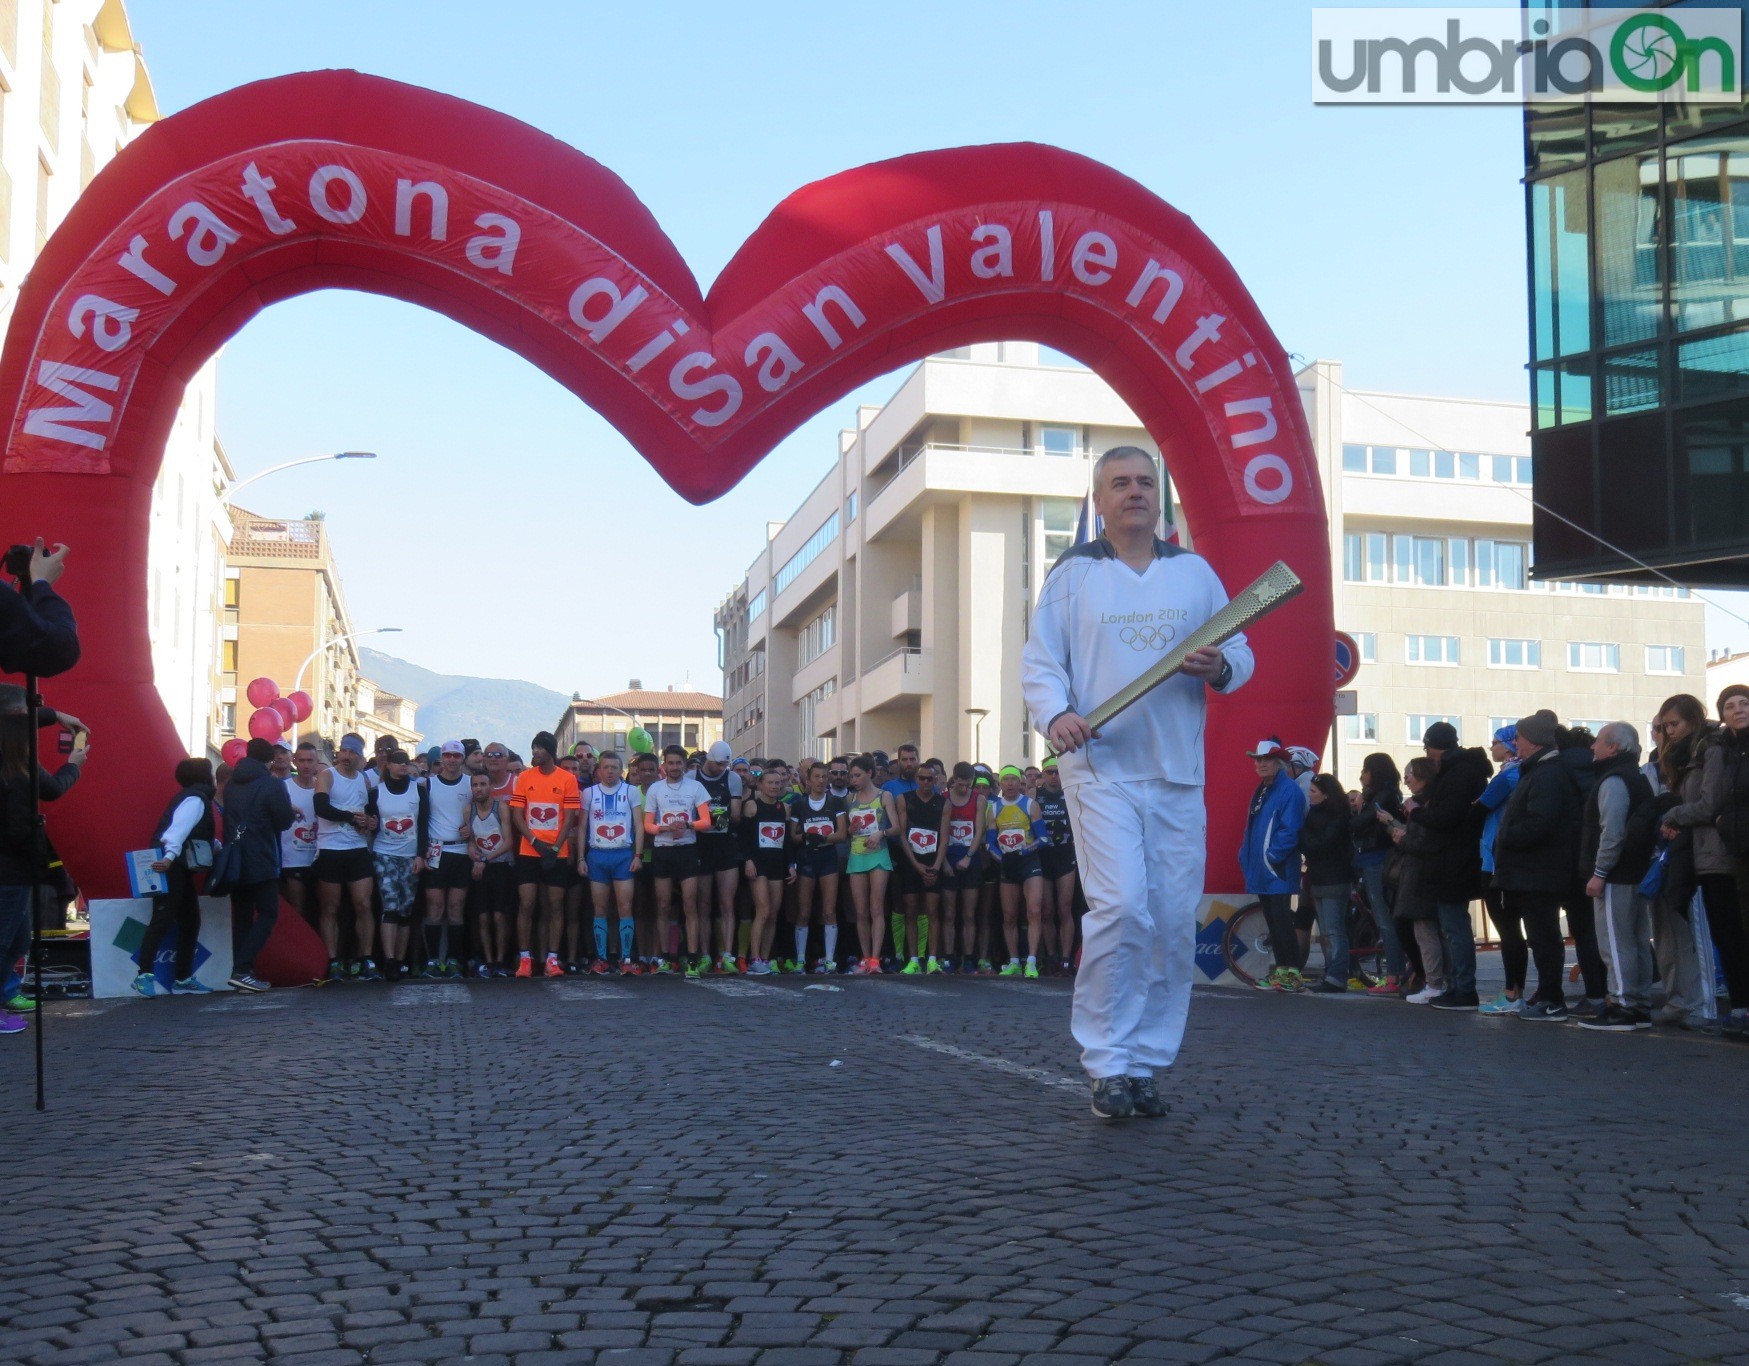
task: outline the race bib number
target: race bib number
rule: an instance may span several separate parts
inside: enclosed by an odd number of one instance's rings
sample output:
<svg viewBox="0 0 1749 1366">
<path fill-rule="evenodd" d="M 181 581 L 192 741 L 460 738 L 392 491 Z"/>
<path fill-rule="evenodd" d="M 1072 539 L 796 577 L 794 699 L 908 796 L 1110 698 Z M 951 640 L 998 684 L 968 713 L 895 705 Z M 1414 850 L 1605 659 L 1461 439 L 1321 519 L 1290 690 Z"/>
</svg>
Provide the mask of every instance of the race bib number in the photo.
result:
<svg viewBox="0 0 1749 1366">
<path fill-rule="evenodd" d="M 822 816 L 811 816 L 803 822 L 804 833 L 824 839 L 830 837 L 834 830 L 834 822 Z"/>
<path fill-rule="evenodd" d="M 477 843 L 481 851 L 488 856 L 494 852 L 501 842 L 501 835 L 497 832 L 492 832 L 478 838 Z"/>
<path fill-rule="evenodd" d="M 435 865 L 440 861 L 442 854 L 442 847 L 441 843 L 434 841 L 429 843 L 426 852 L 426 859 L 428 864 Z"/>
<path fill-rule="evenodd" d="M 527 808 L 527 823 L 531 831 L 549 832 L 558 830 L 561 809 L 557 805 L 535 804 L 531 803 Z"/>
<path fill-rule="evenodd" d="M 317 847 L 317 838 L 318 832 L 316 824 L 294 824 L 291 831 L 293 845 L 296 849 L 314 851 Z"/>
<path fill-rule="evenodd" d="M 955 819 L 950 821 L 949 829 L 950 843 L 959 847 L 969 847 L 972 843 L 975 827 L 975 821 Z"/>
<path fill-rule="evenodd" d="M 600 848 L 624 847 L 628 842 L 629 830 L 624 822 L 616 820 L 598 820 L 594 827 L 594 844 Z"/>
<path fill-rule="evenodd" d="M 758 826 L 758 840 L 760 849 L 783 849 L 785 841 L 785 825 L 781 822 L 762 822 Z"/>
<path fill-rule="evenodd" d="M 913 828 L 908 833 L 908 839 L 911 847 L 918 855 L 926 857 L 933 854 L 938 844 L 938 835 L 936 831 L 922 828 Z"/>
<path fill-rule="evenodd" d="M 997 842 L 1000 849 L 1005 853 L 1014 853 L 1019 851 L 1026 845 L 1026 838 L 1023 832 L 1016 830 L 1004 830 L 999 832 Z"/>
<path fill-rule="evenodd" d="M 878 814 L 872 809 L 861 809 L 849 813 L 849 825 L 852 832 L 859 836 L 864 836 L 872 832 L 878 826 Z"/>
</svg>

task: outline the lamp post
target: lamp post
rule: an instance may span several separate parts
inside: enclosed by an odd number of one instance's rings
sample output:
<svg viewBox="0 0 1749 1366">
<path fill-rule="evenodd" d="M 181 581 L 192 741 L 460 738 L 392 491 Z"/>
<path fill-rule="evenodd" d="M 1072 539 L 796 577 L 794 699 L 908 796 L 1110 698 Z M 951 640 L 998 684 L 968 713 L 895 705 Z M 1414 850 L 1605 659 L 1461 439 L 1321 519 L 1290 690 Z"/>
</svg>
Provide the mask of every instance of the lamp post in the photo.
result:
<svg viewBox="0 0 1749 1366">
<path fill-rule="evenodd" d="M 621 708 L 608 704 L 597 699 L 585 698 L 574 695 L 573 702 L 595 707 L 624 716 L 629 721 L 632 728 L 639 728 L 642 724 L 637 717 Z M 599 732 L 605 741 L 606 732 Z"/>
<path fill-rule="evenodd" d="M 975 718 L 974 729 L 974 745 L 975 763 L 981 763 L 981 725 L 989 713 L 989 708 L 969 707 L 965 709 L 965 714 Z"/>
<path fill-rule="evenodd" d="M 315 649 L 304 659 L 297 672 L 293 691 L 301 691 L 305 671 L 314 660 L 332 646 L 373 634 L 400 633 L 404 628 L 386 627 L 357 631 L 333 638 Z M 292 731 L 292 738 L 294 750 L 298 736 L 298 723 L 294 721 Z"/>
<path fill-rule="evenodd" d="M 232 484 L 218 498 L 219 506 L 227 506 L 239 491 L 250 484 L 275 473 L 299 466 L 336 460 L 361 459 L 375 460 L 378 453 L 367 451 L 343 451 L 334 453 L 302 458 L 282 463 L 256 473 Z"/>
</svg>

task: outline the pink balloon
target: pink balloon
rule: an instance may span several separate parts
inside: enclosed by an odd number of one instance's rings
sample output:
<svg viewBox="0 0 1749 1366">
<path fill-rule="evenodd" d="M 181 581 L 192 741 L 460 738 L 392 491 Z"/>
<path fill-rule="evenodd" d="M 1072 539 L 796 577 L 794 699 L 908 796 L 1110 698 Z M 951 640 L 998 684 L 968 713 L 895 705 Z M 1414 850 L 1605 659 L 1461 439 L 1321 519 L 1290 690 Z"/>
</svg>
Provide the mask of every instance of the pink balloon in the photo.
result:
<svg viewBox="0 0 1749 1366">
<path fill-rule="evenodd" d="M 271 711 L 279 717 L 282 724 L 282 729 L 287 728 L 297 720 L 296 710 L 289 698 L 281 697 L 268 705 L 265 709 Z"/>
<path fill-rule="evenodd" d="M 280 692 L 277 684 L 267 677 L 257 677 L 246 686 L 246 697 L 251 705 L 258 708 L 266 707 L 279 698 Z"/>
<path fill-rule="evenodd" d="M 272 742 L 280 738 L 284 730 L 284 725 L 276 712 L 266 707 L 253 712 L 249 719 L 248 728 L 251 736 Z"/>
<path fill-rule="evenodd" d="M 299 723 L 308 720 L 313 711 L 313 701 L 307 691 L 300 690 L 286 696 L 286 700 L 293 706 L 293 721 Z"/>
<path fill-rule="evenodd" d="M 234 768 L 239 761 L 245 756 L 247 742 L 241 738 L 234 738 L 225 742 L 221 749 L 221 758 L 224 763 Z"/>
</svg>

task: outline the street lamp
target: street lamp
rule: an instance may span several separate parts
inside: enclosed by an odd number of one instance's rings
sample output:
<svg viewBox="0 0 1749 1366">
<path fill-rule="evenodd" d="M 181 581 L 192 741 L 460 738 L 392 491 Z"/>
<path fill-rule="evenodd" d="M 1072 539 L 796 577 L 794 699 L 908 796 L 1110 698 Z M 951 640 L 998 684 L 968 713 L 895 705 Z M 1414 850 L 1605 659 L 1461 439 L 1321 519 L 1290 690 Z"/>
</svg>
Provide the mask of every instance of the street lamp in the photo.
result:
<svg viewBox="0 0 1749 1366">
<path fill-rule="evenodd" d="M 313 651 L 304 659 L 297 672 L 293 691 L 301 691 L 305 671 L 314 660 L 332 646 L 361 637 L 376 634 L 401 633 L 403 628 L 388 627 L 370 629 L 353 632 L 331 639 Z M 295 749 L 298 735 L 298 723 L 294 721 L 292 731 L 293 748 Z"/>
<path fill-rule="evenodd" d="M 624 716 L 630 723 L 632 728 L 637 728 L 642 725 L 637 717 L 621 708 L 608 704 L 597 699 L 583 697 L 574 695 L 573 702 L 596 707 Z M 604 740 L 606 732 L 601 732 Z"/>
<path fill-rule="evenodd" d="M 336 460 L 359 459 L 377 459 L 377 453 L 369 451 L 344 451 L 302 458 L 275 465 L 230 485 L 218 499 L 219 506 L 227 506 L 242 488 L 267 476 L 281 471 L 299 466 Z"/>
<path fill-rule="evenodd" d="M 969 707 L 964 710 L 966 715 L 976 718 L 974 726 L 974 750 L 976 763 L 981 763 L 981 725 L 989 713 L 989 708 Z"/>
</svg>

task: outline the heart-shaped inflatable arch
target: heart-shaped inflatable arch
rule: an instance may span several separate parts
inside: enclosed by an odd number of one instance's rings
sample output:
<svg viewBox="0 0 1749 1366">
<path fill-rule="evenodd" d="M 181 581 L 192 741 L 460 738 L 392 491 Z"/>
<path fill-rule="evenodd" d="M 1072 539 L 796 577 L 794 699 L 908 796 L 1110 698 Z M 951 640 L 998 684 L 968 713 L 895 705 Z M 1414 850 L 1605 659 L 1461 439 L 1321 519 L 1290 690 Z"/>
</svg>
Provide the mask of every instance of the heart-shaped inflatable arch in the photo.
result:
<svg viewBox="0 0 1749 1366">
<path fill-rule="evenodd" d="M 77 547 L 65 587 L 81 618 L 84 659 L 52 692 L 98 731 L 88 778 L 51 812 L 51 832 L 82 886 L 95 896 L 124 893 L 123 852 L 148 840 L 180 748 L 152 682 L 146 608 L 147 504 L 167 433 L 188 378 L 260 309 L 322 287 L 367 290 L 433 308 L 524 356 L 607 417 L 682 496 L 699 503 L 721 495 L 800 422 L 869 379 L 930 353 L 986 339 L 1036 340 L 1077 356 L 1118 390 L 1165 453 L 1196 544 L 1232 588 L 1285 558 L 1309 590 L 1257 631 L 1258 676 L 1244 691 L 1210 708 L 1211 882 L 1227 883 L 1251 778 L 1239 751 L 1260 733 L 1316 745 L 1331 724 L 1329 546 L 1319 480 L 1295 382 L 1284 355 L 1232 268 L 1186 217 L 1113 169 L 1049 146 L 1013 144 L 925 152 L 849 171 L 796 191 L 751 236 L 706 296 L 650 213 L 615 175 L 575 150 L 513 119 L 448 96 L 353 72 L 319 72 L 275 78 L 225 93 L 156 124 L 98 175 L 46 248 L 20 294 L 0 364 L 0 416 L 7 432 L 0 516 L 12 541 L 43 535 Z"/>
</svg>

